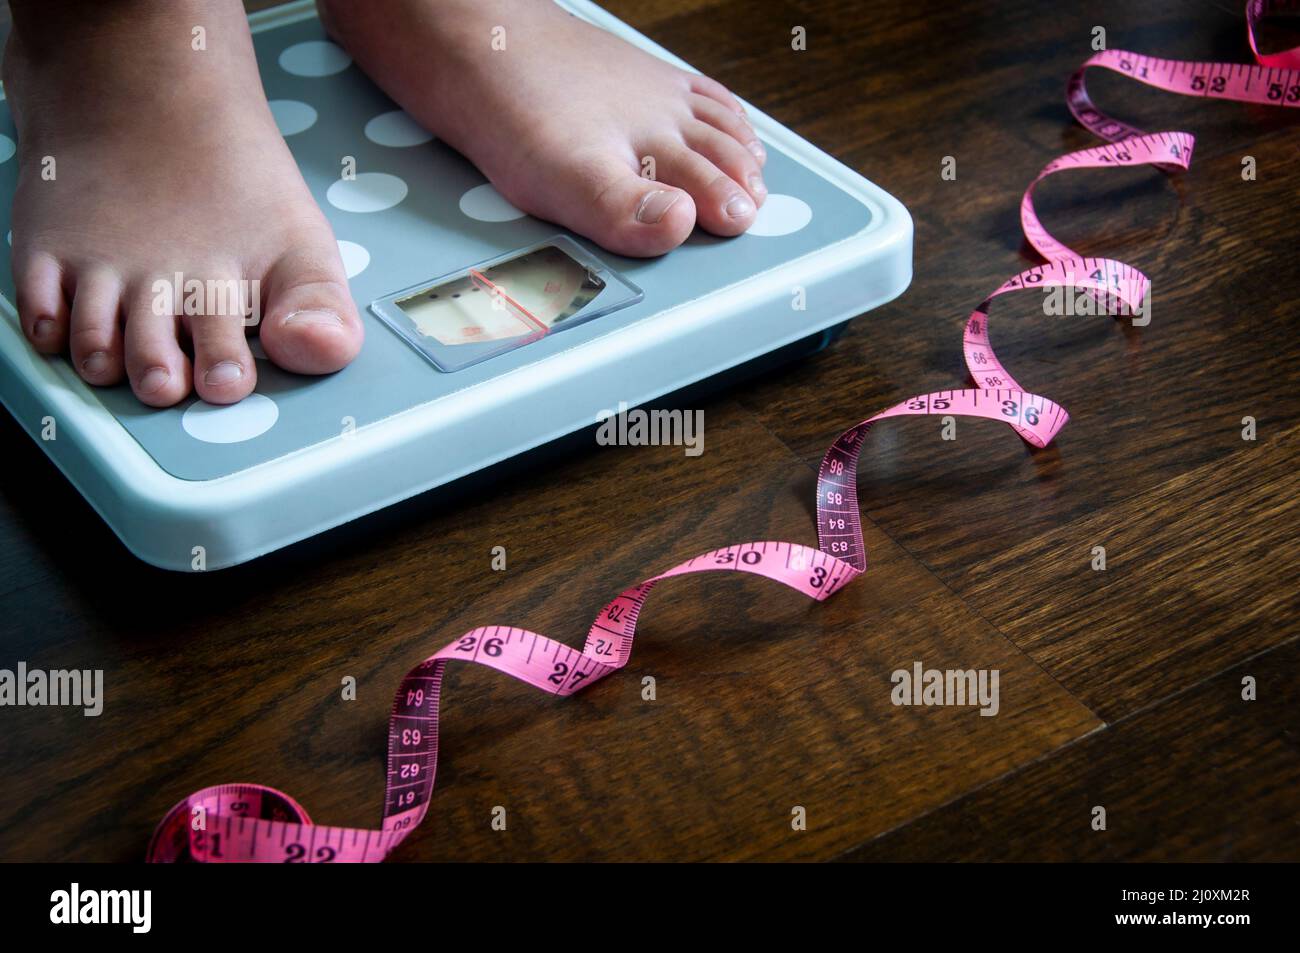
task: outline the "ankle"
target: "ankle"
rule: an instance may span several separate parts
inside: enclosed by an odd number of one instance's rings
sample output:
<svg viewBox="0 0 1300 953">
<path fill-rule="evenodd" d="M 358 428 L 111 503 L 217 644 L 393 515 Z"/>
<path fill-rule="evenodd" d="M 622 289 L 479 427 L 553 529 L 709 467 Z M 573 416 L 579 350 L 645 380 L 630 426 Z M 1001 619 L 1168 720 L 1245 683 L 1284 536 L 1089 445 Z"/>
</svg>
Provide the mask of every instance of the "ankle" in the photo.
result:
<svg viewBox="0 0 1300 953">
<path fill-rule="evenodd" d="M 161 3 L 156 0 L 115 0 L 111 4 L 98 0 L 10 0 L 13 28 L 11 36 L 17 37 L 24 54 L 34 66 L 49 60 L 66 60 L 69 55 L 93 55 L 97 49 L 117 50 L 122 42 L 132 44 L 135 52 L 147 52 L 141 38 L 174 39 L 177 45 L 189 46 L 194 28 L 201 27 L 210 32 L 224 31 L 228 24 L 246 22 L 241 0 L 171 0 Z"/>
<path fill-rule="evenodd" d="M 98 135 L 107 141 L 141 125 L 131 119 L 145 112 L 155 127 L 189 119 L 196 111 L 214 113 L 250 95 L 262 96 L 243 6 L 238 0 L 122 0 L 109 4 L 94 0 L 13 0 L 14 24 L 4 53 L 3 80 L 22 138 L 33 145 L 48 131 L 66 130 L 70 123 L 79 123 L 82 138 Z"/>
</svg>

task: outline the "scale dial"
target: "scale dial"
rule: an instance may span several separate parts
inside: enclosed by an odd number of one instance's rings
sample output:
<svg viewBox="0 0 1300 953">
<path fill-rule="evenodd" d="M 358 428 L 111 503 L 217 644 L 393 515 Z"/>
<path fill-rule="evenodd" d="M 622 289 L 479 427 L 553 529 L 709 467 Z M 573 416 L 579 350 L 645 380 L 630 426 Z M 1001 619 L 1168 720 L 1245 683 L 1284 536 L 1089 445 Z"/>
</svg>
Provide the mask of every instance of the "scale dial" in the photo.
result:
<svg viewBox="0 0 1300 953">
<path fill-rule="evenodd" d="M 420 334 L 444 345 L 474 344 L 538 334 L 581 312 L 605 287 L 604 280 L 552 244 L 484 269 L 480 272 L 501 294 L 481 287 L 469 274 L 421 291 L 397 302 Z"/>
</svg>

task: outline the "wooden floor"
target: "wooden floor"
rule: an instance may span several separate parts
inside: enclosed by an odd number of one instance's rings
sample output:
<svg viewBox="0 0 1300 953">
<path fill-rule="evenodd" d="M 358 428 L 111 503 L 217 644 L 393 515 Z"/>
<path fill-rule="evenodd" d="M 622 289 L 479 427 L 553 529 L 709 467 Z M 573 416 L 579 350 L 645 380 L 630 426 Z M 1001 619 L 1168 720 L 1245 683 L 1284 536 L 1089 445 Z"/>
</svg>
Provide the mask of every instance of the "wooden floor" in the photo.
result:
<svg viewBox="0 0 1300 953">
<path fill-rule="evenodd" d="M 993 313 L 999 354 L 1024 384 L 1063 403 L 1074 417 L 1051 450 L 1031 453 L 1008 428 L 964 420 L 950 443 L 931 419 L 881 425 L 868 443 L 859 484 L 872 563 L 868 574 L 822 606 L 754 578 L 685 578 L 660 587 L 650 600 L 630 667 L 577 698 L 557 701 L 483 669 L 450 672 L 438 788 L 430 817 L 395 859 L 1300 860 L 1300 648 L 1297 619 L 1300 308 L 1300 112 L 1184 100 L 1100 76 L 1090 81 L 1098 103 L 1150 129 L 1187 129 L 1199 137 L 1192 171 L 1174 179 L 1146 169 L 1061 175 L 1040 189 L 1038 207 L 1049 228 L 1079 250 L 1128 260 L 1153 277 L 1153 322 L 1137 332 L 1105 319 L 1045 318 L 1035 300 L 1004 299 Z M 1020 193 L 1042 165 L 1062 151 L 1094 144 L 1065 110 L 1062 86 L 1102 24 L 1111 46 L 1180 58 L 1248 59 L 1240 2 L 1100 0 L 1077 4 L 953 0 L 941 15 L 907 2 L 756 3 L 752 0 L 615 0 L 612 11 L 903 200 L 916 220 L 915 281 L 902 299 L 863 318 L 828 352 L 705 403 L 706 450 L 595 447 L 500 486 L 493 503 L 422 504 L 254 565 L 207 576 L 166 575 L 137 564 L 7 415 L 0 423 L 0 667 L 104 668 L 108 703 L 99 719 L 53 708 L 0 710 L 0 859 L 137 860 L 166 808 L 203 784 L 252 779 L 288 790 L 322 823 L 377 824 L 381 807 L 386 713 L 401 673 L 432 650 L 479 623 L 519 624 L 578 644 L 595 610 L 626 585 L 709 548 L 755 538 L 813 542 L 813 478 L 822 450 L 842 428 L 915 392 L 962 386 L 961 325 L 980 298 L 1029 262 L 1016 218 Z M 919 661 L 927 667 L 1000 670 L 1001 712 L 893 706 L 889 673 Z M 492 546 L 507 547 L 509 571 L 488 571 Z M 340 701 L 341 678 L 358 680 L 358 701 Z M 793 26 L 807 28 L 807 51 L 789 50 Z M 643 676 L 657 678 L 657 701 L 641 700 Z M 508 809 L 507 832 L 489 826 L 496 805 Z M 1242 440 L 1242 417 L 1257 419 L 1258 440 Z M 806 809 L 807 831 L 791 830 L 793 807 Z M 943 157 L 956 158 L 956 181 L 940 178 Z M 1105 546 L 1108 569 L 1091 569 L 1094 546 Z M 1241 178 L 1245 155 L 1256 159 L 1256 181 Z M 1106 808 L 1107 830 L 1092 829 L 1095 806 Z M 1256 681 L 1258 700 L 1241 699 L 1246 676 Z"/>
</svg>

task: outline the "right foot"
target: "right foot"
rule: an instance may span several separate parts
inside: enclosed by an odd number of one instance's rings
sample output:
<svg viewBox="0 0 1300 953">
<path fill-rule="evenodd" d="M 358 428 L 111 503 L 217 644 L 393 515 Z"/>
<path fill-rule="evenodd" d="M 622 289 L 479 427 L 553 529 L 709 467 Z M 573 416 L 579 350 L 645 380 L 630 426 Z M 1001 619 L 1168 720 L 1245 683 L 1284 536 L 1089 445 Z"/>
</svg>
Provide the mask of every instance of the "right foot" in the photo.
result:
<svg viewBox="0 0 1300 953">
<path fill-rule="evenodd" d="M 717 81 L 679 69 L 570 14 L 548 0 L 318 0 L 322 21 L 368 75 L 414 118 L 476 165 L 506 199 L 527 213 L 563 225 L 616 253 L 634 256 L 660 255 L 682 243 L 696 224 L 717 235 L 734 236 L 748 229 L 768 193 L 760 172 L 767 155 L 736 98 Z"/>
<path fill-rule="evenodd" d="M 112 385 L 126 377 L 137 397 L 148 406 L 170 406 L 195 391 L 210 403 L 233 403 L 251 393 L 257 380 L 241 314 L 180 316 L 154 307 L 157 278 L 173 284 L 175 273 L 207 282 L 256 280 L 260 286 L 260 339 L 269 359 L 289 371 L 317 375 L 341 369 L 360 351 L 363 332 L 332 231 L 301 177 L 266 103 L 242 6 L 237 0 L 171 0 L 167 3 L 35 0 L 25 6 L 14 0 L 15 27 L 4 57 L 4 82 L 19 134 L 21 168 L 13 208 L 12 258 L 21 328 L 42 354 L 68 353 L 80 377 L 94 385 Z M 193 30 L 203 27 L 207 49 L 192 49 Z M 193 362 L 181 345 L 192 341 Z"/>
</svg>

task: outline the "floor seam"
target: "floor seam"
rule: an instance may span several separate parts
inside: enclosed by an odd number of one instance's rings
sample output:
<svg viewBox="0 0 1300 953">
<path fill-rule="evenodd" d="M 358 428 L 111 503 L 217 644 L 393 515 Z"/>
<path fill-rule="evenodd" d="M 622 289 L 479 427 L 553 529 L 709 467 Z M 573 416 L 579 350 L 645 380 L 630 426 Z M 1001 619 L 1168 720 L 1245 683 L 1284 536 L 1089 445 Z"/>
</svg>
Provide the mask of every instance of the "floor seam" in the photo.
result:
<svg viewBox="0 0 1300 953">
<path fill-rule="evenodd" d="M 1105 732 L 1110 732 L 1159 706 L 1170 702 L 1200 686 L 1262 656 L 1285 648 L 1300 641 L 1299 635 L 1273 646 L 1260 650 L 1150 704 L 1109 722 L 1104 721 L 1096 728 L 1043 753 L 924 812 L 884 830 L 859 844 L 842 851 L 827 859 L 834 861 L 933 815 L 948 807 L 973 797 L 992 785 L 1026 771 L 1035 765 L 1056 756 L 1083 741 Z"/>
<path fill-rule="evenodd" d="M 965 597 L 955 591 L 937 572 L 933 567 L 863 511 L 859 505 L 859 516 L 863 523 L 868 523 L 893 543 L 976 618 L 1008 643 L 1015 652 L 1027 659 L 1046 677 L 1060 688 L 1070 699 L 1089 712 L 1104 726 L 1106 722 L 1101 713 L 1085 702 L 1051 673 L 1047 671 L 1037 659 L 1020 646 L 999 626 L 993 623 Z M 769 427 L 759 414 L 738 400 L 738 404 L 755 419 L 761 428 L 771 436 L 816 477 L 817 469 Z"/>
</svg>

